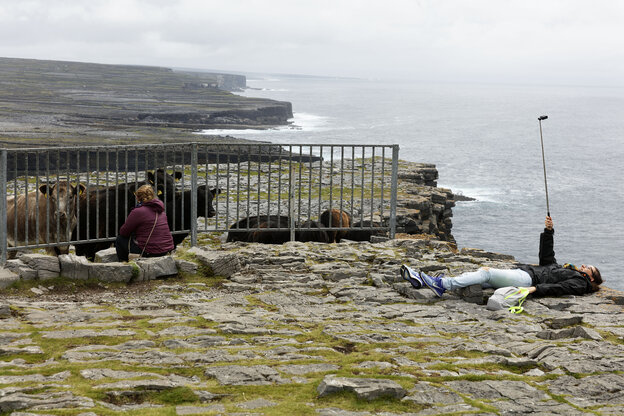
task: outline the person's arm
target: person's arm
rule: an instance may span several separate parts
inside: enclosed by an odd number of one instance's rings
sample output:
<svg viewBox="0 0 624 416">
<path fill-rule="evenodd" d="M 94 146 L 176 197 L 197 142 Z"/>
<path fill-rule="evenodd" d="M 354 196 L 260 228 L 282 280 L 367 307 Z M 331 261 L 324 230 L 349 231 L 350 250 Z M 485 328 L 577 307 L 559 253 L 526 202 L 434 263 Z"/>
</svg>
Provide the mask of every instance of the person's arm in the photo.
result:
<svg viewBox="0 0 624 416">
<path fill-rule="evenodd" d="M 138 209 L 133 209 L 129 214 L 126 220 L 119 230 L 119 234 L 125 237 L 130 237 L 132 233 L 136 230 L 141 221 L 141 216 Z"/>
<path fill-rule="evenodd" d="M 575 295 L 581 296 L 587 293 L 587 284 L 580 279 L 570 279 L 557 283 L 547 283 L 537 284 L 534 291 L 529 293 L 533 293 L 537 296 L 552 296 Z"/>
<path fill-rule="evenodd" d="M 543 266 L 556 263 L 554 248 L 554 231 L 552 219 L 551 217 L 546 217 L 545 223 L 545 227 L 544 232 L 542 232 L 540 236 L 539 259 L 539 265 Z"/>
</svg>

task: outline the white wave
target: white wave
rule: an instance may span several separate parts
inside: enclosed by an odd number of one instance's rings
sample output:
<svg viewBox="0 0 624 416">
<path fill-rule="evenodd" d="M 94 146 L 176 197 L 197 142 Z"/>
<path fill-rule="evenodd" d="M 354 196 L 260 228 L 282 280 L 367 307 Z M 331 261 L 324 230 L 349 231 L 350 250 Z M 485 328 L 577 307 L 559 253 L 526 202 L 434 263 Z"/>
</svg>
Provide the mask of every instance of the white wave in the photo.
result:
<svg viewBox="0 0 624 416">
<path fill-rule="evenodd" d="M 328 129 L 327 125 L 329 121 L 329 117 L 316 115 L 307 113 L 294 113 L 294 118 L 287 120 L 292 124 L 266 129 L 211 129 L 203 130 L 197 134 L 208 135 L 230 135 L 234 136 L 249 135 L 263 135 L 279 133 L 291 133 L 294 131 L 310 131 Z"/>
<path fill-rule="evenodd" d="M 456 194 L 460 194 L 467 197 L 475 198 L 477 201 L 467 201 L 461 203 L 479 202 L 502 203 L 504 202 L 504 197 L 503 193 L 499 190 L 495 188 L 475 187 L 468 187 L 456 186 L 445 184 L 438 184 L 439 187 L 450 189 Z"/>
</svg>

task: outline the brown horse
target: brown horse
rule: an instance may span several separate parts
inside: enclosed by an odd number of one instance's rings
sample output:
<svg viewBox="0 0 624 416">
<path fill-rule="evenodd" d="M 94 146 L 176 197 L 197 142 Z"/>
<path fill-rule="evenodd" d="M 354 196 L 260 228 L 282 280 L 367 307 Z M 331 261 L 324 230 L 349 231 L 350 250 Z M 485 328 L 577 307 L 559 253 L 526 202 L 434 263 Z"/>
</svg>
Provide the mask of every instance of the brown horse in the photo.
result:
<svg viewBox="0 0 624 416">
<path fill-rule="evenodd" d="M 38 190 L 15 196 L 7 197 L 7 244 L 13 247 L 27 245 L 61 243 L 70 241 L 71 235 L 76 225 L 76 207 L 79 193 L 84 192 L 85 186 L 80 183 L 77 187 L 66 181 L 40 185 Z M 66 254 L 69 250 L 68 244 L 45 248 L 51 254 Z"/>
</svg>

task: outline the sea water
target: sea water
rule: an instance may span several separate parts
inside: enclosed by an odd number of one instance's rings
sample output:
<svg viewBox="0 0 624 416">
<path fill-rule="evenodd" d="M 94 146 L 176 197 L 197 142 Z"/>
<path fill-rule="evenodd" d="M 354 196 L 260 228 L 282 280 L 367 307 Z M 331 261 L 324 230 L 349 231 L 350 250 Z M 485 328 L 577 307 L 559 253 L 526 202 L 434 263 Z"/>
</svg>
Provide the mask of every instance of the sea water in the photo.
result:
<svg viewBox="0 0 624 416">
<path fill-rule="evenodd" d="M 598 266 L 608 287 L 624 290 L 624 187 L 622 180 L 624 153 L 624 88 L 537 85 L 437 84 L 413 82 L 389 82 L 368 80 L 278 76 L 248 77 L 248 89 L 242 95 L 288 101 L 292 103 L 294 115 L 291 126 L 268 130 L 233 130 L 205 131 L 209 134 L 229 134 L 236 137 L 291 144 L 399 144 L 401 159 L 436 164 L 439 172 L 438 185 L 477 199 L 472 202 L 458 202 L 454 210 L 452 233 L 460 247 L 473 247 L 514 255 L 519 262 L 537 263 L 539 237 L 547 211 L 538 116 L 549 115 L 542 123 L 550 208 L 555 225 L 555 250 L 558 263 L 591 264 Z"/>
</svg>

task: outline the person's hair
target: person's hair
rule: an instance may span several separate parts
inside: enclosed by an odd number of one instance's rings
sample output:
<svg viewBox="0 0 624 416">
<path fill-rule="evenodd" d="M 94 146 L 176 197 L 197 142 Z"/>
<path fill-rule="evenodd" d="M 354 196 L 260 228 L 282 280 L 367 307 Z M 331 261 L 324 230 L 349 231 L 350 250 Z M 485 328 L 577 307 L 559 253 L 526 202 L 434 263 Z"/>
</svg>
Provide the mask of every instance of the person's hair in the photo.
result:
<svg viewBox="0 0 624 416">
<path fill-rule="evenodd" d="M 144 203 L 142 202 L 147 202 L 152 200 L 155 198 L 155 194 L 153 189 L 151 185 L 146 184 L 138 188 L 135 194 L 139 202 Z"/>
<path fill-rule="evenodd" d="M 600 290 L 600 286 L 603 282 L 603 280 L 601 276 L 601 274 L 597 267 L 593 266 L 593 270 L 592 272 L 593 280 L 591 283 L 594 292 Z"/>
</svg>

